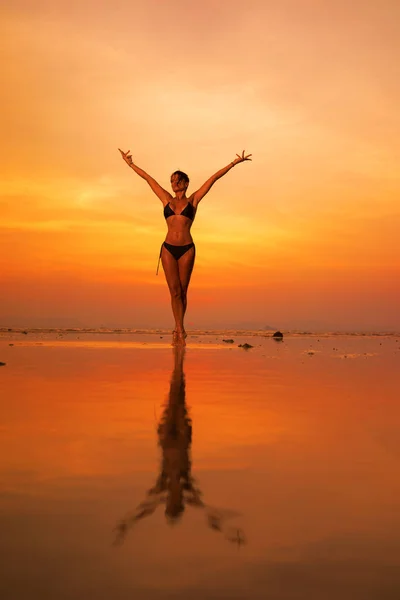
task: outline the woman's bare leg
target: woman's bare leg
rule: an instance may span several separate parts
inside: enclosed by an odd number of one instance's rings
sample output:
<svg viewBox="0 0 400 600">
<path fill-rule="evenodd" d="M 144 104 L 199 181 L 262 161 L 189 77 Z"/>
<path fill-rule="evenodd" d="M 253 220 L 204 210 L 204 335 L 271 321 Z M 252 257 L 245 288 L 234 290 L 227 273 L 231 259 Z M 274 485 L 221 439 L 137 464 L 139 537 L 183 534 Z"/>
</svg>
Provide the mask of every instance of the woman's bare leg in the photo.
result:
<svg viewBox="0 0 400 600">
<path fill-rule="evenodd" d="M 185 334 L 184 325 L 184 317 L 187 306 L 187 291 L 194 264 L 195 256 L 195 249 L 194 247 L 189 250 L 177 261 L 167 249 L 163 246 L 161 255 L 161 259 L 167 282 L 170 292 L 172 309 L 175 321 L 175 328 L 177 341 L 184 341 Z"/>
<path fill-rule="evenodd" d="M 187 293 L 190 280 L 194 265 L 195 259 L 195 246 L 189 250 L 178 260 L 178 264 L 179 276 L 181 287 L 182 293 L 183 315 L 184 316 L 186 312 L 187 304 Z M 183 327 L 184 337 L 186 337 L 185 331 Z"/>
<path fill-rule="evenodd" d="M 171 302 L 172 310 L 175 321 L 175 330 L 178 332 L 182 332 L 184 328 L 183 324 L 184 312 L 184 307 L 182 291 L 179 276 L 178 262 L 165 247 L 162 247 L 161 259 L 166 279 L 169 289 L 171 297 Z"/>
</svg>

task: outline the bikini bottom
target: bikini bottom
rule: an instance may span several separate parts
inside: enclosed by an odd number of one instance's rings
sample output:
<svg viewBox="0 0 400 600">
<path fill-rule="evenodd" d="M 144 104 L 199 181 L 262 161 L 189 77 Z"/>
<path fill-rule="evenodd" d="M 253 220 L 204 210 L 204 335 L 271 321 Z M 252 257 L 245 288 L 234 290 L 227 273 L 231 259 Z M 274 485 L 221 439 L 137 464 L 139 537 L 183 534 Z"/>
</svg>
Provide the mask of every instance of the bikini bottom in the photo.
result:
<svg viewBox="0 0 400 600">
<path fill-rule="evenodd" d="M 186 245 L 172 245 L 164 241 L 161 246 L 157 270 L 156 274 L 158 274 L 160 259 L 161 261 L 162 250 L 163 246 L 169 251 L 176 260 L 178 260 L 190 249 L 195 247 L 194 242 Z"/>
</svg>

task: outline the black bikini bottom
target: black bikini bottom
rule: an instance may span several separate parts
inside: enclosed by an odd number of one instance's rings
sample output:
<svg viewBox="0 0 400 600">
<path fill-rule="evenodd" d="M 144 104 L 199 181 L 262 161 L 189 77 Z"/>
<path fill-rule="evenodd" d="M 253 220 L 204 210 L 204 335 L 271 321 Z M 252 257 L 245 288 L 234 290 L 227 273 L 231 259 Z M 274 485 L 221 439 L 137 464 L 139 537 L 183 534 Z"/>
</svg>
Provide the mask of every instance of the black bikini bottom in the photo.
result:
<svg viewBox="0 0 400 600">
<path fill-rule="evenodd" d="M 194 247 L 194 243 L 191 243 L 186 245 L 180 246 L 168 244 L 169 243 L 164 242 L 163 245 L 174 257 L 178 261 L 187 251 L 193 247 Z M 161 249 L 162 251 L 162 246 Z"/>
<path fill-rule="evenodd" d="M 159 267 L 162 251 L 163 246 L 169 251 L 176 260 L 178 260 L 190 249 L 195 247 L 194 242 L 186 245 L 172 245 L 164 241 L 161 246 L 157 270 L 156 274 L 158 274 Z"/>
</svg>

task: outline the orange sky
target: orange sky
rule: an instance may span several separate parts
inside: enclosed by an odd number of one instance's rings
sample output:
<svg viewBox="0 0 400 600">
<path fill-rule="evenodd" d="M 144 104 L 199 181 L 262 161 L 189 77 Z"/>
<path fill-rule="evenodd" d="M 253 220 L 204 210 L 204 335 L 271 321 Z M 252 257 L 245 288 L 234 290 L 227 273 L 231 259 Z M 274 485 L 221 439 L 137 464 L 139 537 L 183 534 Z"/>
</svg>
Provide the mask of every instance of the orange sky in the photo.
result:
<svg viewBox="0 0 400 600">
<path fill-rule="evenodd" d="M 271 326 L 286 328 L 400 329 L 399 304 L 400 222 L 399 194 L 400 122 L 399 36 L 400 6 L 396 0 L 331 1 L 284 0 L 280 2 L 203 0 L 196 5 L 188 0 L 130 2 L 17 1 L 1 11 L 3 92 L 0 100 L 2 124 L 0 209 L 0 271 L 1 275 L 0 326 L 64 325 L 157 327 L 173 324 L 163 274 L 155 276 L 159 247 L 166 234 L 160 203 L 146 184 L 124 165 L 116 148 L 131 149 L 135 162 L 168 188 L 170 173 L 179 168 L 190 174 L 192 192 L 213 173 L 230 162 L 244 148 L 253 154 L 253 162 L 239 165 L 218 183 L 201 203 L 192 231 L 197 247 L 197 260 L 189 294 L 188 327 Z"/>
</svg>

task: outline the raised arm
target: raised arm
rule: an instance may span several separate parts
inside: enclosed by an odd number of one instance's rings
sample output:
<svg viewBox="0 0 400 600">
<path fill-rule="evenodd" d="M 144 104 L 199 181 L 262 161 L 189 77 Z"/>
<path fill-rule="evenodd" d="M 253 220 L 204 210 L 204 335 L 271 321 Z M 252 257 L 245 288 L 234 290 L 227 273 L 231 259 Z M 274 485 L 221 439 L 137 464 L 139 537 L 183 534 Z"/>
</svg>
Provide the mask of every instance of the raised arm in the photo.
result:
<svg viewBox="0 0 400 600">
<path fill-rule="evenodd" d="M 237 164 L 251 159 L 252 154 L 245 156 L 245 152 L 243 149 L 242 155 L 236 154 L 237 158 L 228 165 L 220 170 L 209 178 L 193 195 L 193 204 L 195 208 L 200 201 L 209 191 L 212 186 L 216 181 L 227 173 L 232 168 Z"/>
<path fill-rule="evenodd" d="M 118 148 L 121 154 L 124 161 L 141 177 L 147 181 L 152 190 L 162 202 L 165 206 L 172 198 L 171 194 L 160 186 L 157 181 L 148 174 L 142 169 L 133 163 L 132 156 L 128 153 L 131 151 L 124 152 Z"/>
</svg>

